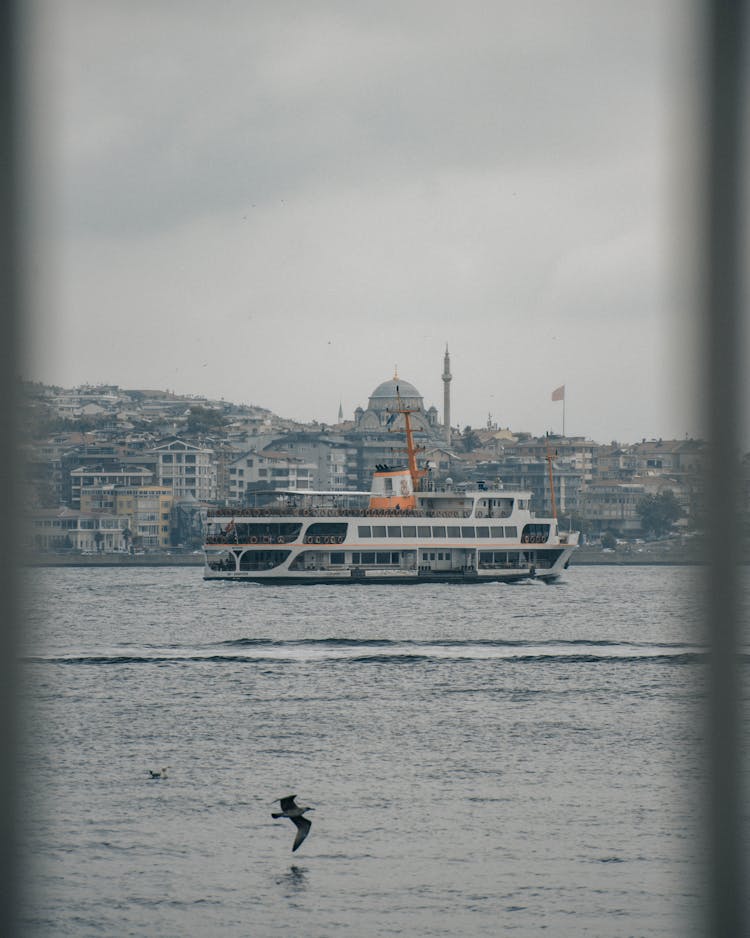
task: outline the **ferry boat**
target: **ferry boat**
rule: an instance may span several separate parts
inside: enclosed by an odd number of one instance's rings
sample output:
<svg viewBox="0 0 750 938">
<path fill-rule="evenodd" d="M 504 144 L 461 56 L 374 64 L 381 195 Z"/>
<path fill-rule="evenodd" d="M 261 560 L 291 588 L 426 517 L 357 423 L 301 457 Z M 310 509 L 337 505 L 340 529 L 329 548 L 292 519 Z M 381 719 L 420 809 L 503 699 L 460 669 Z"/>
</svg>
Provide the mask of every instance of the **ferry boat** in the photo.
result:
<svg viewBox="0 0 750 938">
<path fill-rule="evenodd" d="M 204 579 L 274 583 L 406 583 L 518 581 L 531 578 L 554 581 L 568 565 L 579 540 L 579 532 L 559 532 L 552 485 L 553 517 L 538 519 L 530 509 L 531 493 L 478 483 L 471 487 L 426 482 L 427 470 L 418 468 L 410 417 L 413 410 L 399 406 L 394 414 L 403 414 L 406 436 L 407 466 L 377 466 L 370 493 L 290 491 L 279 492 L 276 503 L 266 507 L 219 508 L 208 511 Z M 552 484 L 552 458 L 547 459 Z M 366 498 L 365 504 L 353 505 L 354 500 Z"/>
</svg>

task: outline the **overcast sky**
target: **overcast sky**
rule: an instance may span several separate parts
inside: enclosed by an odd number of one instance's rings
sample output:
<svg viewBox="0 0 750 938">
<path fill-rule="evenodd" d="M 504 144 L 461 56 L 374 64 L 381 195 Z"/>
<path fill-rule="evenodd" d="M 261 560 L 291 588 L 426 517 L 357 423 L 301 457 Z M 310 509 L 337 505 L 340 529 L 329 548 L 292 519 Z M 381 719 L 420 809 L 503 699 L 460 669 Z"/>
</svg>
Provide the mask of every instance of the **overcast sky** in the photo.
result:
<svg viewBox="0 0 750 938">
<path fill-rule="evenodd" d="M 347 418 L 395 368 L 442 412 L 442 356 L 447 342 L 451 351 L 453 425 L 483 426 L 488 420 L 533 433 L 562 429 L 562 404 L 551 402 L 551 390 L 566 384 L 566 432 L 604 441 L 698 434 L 692 392 L 697 376 L 690 338 L 690 245 L 682 235 L 691 226 L 695 139 L 690 137 L 691 104 L 698 82 L 688 4 L 678 0 L 547 2 L 210 2 L 82 2 L 51 0 L 34 4 L 29 49 L 32 328 L 30 377 L 67 386 L 86 382 L 169 389 L 265 406 L 286 417 L 335 423 L 340 401 Z"/>
</svg>

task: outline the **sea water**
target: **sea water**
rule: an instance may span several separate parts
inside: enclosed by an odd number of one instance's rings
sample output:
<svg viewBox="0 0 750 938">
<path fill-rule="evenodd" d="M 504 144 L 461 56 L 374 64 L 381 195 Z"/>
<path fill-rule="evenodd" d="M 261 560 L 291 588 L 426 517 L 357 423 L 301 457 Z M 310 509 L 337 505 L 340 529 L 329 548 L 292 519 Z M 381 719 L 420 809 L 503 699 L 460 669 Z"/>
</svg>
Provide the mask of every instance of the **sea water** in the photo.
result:
<svg viewBox="0 0 750 938">
<path fill-rule="evenodd" d="M 36 936 L 380 936 L 501 935 L 682 936 L 700 933 L 704 918 L 702 829 L 704 660 L 696 567 L 574 567 L 556 584 L 281 586 L 202 582 L 200 568 L 34 570 L 30 577 L 22 666 L 25 713 L 23 844 L 27 889 L 23 913 L 26 934 Z M 291 793 L 313 808 L 311 833 L 297 853 L 291 852 L 295 829 L 288 820 L 271 820 L 272 800 Z M 148 770 L 169 766 L 167 779 L 152 780 Z"/>
</svg>

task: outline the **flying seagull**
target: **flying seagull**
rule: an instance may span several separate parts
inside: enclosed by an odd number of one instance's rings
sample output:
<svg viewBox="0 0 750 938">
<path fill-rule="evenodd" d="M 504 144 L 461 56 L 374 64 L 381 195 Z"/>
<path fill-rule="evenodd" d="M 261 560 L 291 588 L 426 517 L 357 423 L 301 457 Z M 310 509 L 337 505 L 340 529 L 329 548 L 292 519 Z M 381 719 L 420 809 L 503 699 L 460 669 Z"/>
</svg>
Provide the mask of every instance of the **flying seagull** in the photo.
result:
<svg viewBox="0 0 750 938">
<path fill-rule="evenodd" d="M 308 835 L 311 825 L 311 821 L 303 817 L 304 813 L 314 809 L 307 806 L 298 806 L 295 801 L 296 795 L 292 795 L 276 799 L 280 802 L 281 812 L 277 813 L 272 813 L 272 818 L 276 819 L 285 817 L 290 819 L 294 823 L 297 828 L 297 832 L 292 849 L 293 852 L 296 851 Z"/>
<path fill-rule="evenodd" d="M 159 770 L 153 770 L 149 769 L 149 774 L 151 779 L 166 779 L 168 776 L 168 766 L 164 766 Z"/>
</svg>

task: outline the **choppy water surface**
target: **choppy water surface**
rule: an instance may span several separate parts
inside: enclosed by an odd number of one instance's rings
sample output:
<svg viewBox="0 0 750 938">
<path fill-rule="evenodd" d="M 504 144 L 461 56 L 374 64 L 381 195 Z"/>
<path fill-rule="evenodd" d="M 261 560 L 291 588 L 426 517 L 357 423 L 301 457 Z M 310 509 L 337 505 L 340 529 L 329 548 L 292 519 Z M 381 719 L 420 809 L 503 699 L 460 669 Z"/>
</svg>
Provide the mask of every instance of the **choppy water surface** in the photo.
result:
<svg viewBox="0 0 750 938">
<path fill-rule="evenodd" d="M 32 882 L 25 918 L 29 934 L 46 936 L 499 935 L 687 935 L 701 930 L 699 818 L 701 704 L 704 660 L 692 568 L 573 568 L 559 584 L 274 587 L 202 582 L 199 569 L 77 569 L 34 571 L 25 652 L 29 731 L 25 823 Z M 311 834 L 297 854 L 290 853 L 295 829 L 288 821 L 271 821 L 272 798 L 294 792 L 314 808 Z M 169 779 L 151 782 L 147 769 L 170 765 Z"/>
</svg>

